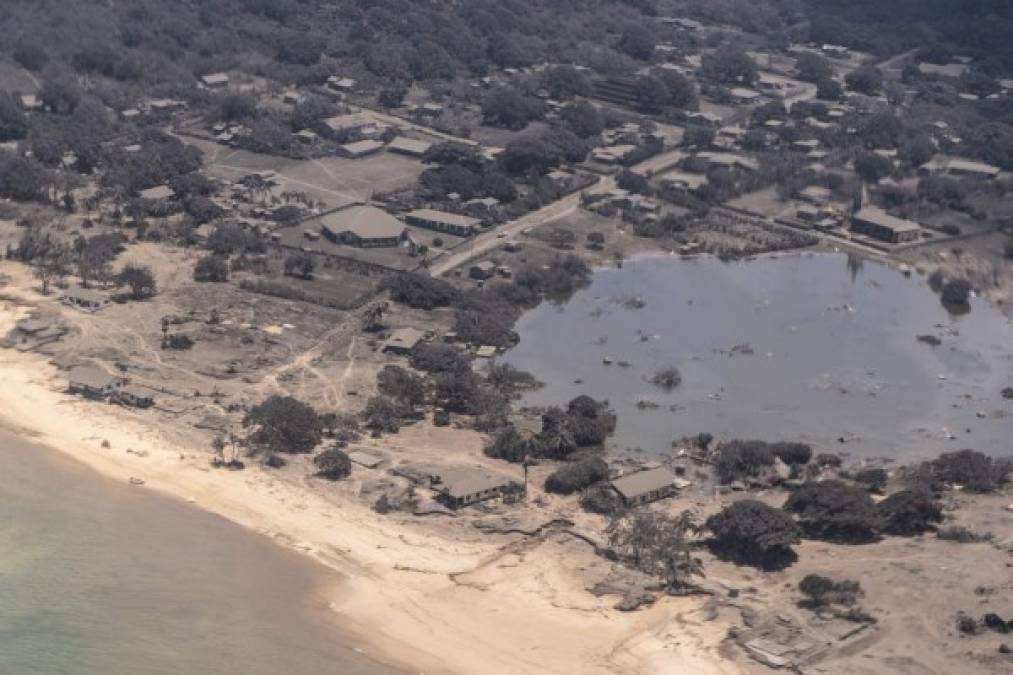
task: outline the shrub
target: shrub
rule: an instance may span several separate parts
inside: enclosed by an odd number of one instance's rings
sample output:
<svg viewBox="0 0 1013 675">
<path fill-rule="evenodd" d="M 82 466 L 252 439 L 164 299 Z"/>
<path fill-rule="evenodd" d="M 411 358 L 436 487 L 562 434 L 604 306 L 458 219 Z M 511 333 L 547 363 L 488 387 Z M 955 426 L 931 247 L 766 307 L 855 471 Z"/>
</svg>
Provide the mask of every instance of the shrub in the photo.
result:
<svg viewBox="0 0 1013 675">
<path fill-rule="evenodd" d="M 970 283 L 964 279 L 953 279 L 944 283 L 941 290 L 941 300 L 944 305 L 949 306 L 964 306 L 968 304 L 968 298 L 972 288 Z"/>
<path fill-rule="evenodd" d="M 290 396 L 280 396 L 274 395 L 251 409 L 243 419 L 243 427 L 254 428 L 248 439 L 253 451 L 262 450 L 270 453 L 279 452 L 309 452 L 320 442 L 321 426 L 318 416 L 311 406 Z"/>
<path fill-rule="evenodd" d="M 706 520 L 706 526 L 714 536 L 714 549 L 721 555 L 746 563 L 769 569 L 782 568 L 793 561 L 794 555 L 790 547 L 799 542 L 799 529 L 792 519 L 783 511 L 769 506 L 757 500 L 747 499 L 735 502 Z"/>
<path fill-rule="evenodd" d="M 978 493 L 993 492 L 1005 479 L 1005 464 L 1001 462 L 994 462 L 991 457 L 975 450 L 966 449 L 955 452 L 944 453 L 927 465 L 928 470 L 937 483 L 945 485 L 962 485 L 966 491 Z"/>
<path fill-rule="evenodd" d="M 995 536 L 990 532 L 980 533 L 974 531 L 964 526 L 956 525 L 938 529 L 937 534 L 938 539 L 959 543 L 982 543 L 991 541 Z"/>
<path fill-rule="evenodd" d="M 670 391 L 677 387 L 681 384 L 682 380 L 680 372 L 674 367 L 669 367 L 659 371 L 652 377 L 652 383 L 666 391 Z"/>
<path fill-rule="evenodd" d="M 822 453 L 816 456 L 815 461 L 816 465 L 822 468 L 824 467 L 839 468 L 842 464 L 842 458 L 838 455 L 830 453 Z"/>
<path fill-rule="evenodd" d="M 214 254 L 205 256 L 198 260 L 195 266 L 193 276 L 194 280 L 200 282 L 223 282 L 228 281 L 228 276 L 229 270 L 227 260 L 223 257 Z"/>
<path fill-rule="evenodd" d="M 588 487 L 598 482 L 608 478 L 608 466 L 600 457 L 587 457 L 564 465 L 548 476 L 545 482 L 545 488 L 547 492 L 567 495 Z"/>
<path fill-rule="evenodd" d="M 725 484 L 735 481 L 757 476 L 767 467 L 771 466 L 774 462 L 774 456 L 768 444 L 762 441 L 750 440 L 734 440 L 723 443 L 718 449 L 718 453 L 715 463 L 715 467 L 719 482 Z"/>
<path fill-rule="evenodd" d="M 828 607 L 834 605 L 852 606 L 864 595 L 859 582 L 847 580 L 836 581 L 830 577 L 814 574 L 808 574 L 799 584 L 799 590 L 806 598 L 799 604 L 816 608 Z"/>
<path fill-rule="evenodd" d="M 422 343 L 413 350 L 410 359 L 411 366 L 418 370 L 431 373 L 446 373 L 461 372 L 470 370 L 470 357 L 460 349 L 452 345 L 441 343 Z"/>
<path fill-rule="evenodd" d="M 522 462 L 528 453 L 528 442 L 512 424 L 501 428 L 496 432 L 488 443 L 484 446 L 483 451 L 486 456 L 515 463 Z"/>
<path fill-rule="evenodd" d="M 778 442 L 770 445 L 770 449 L 774 456 L 782 460 L 785 464 L 792 465 L 803 465 L 808 463 L 812 457 L 813 453 L 812 447 L 807 444 L 796 442 Z"/>
<path fill-rule="evenodd" d="M 346 453 L 338 448 L 330 448 L 317 455 L 314 459 L 314 463 L 318 470 L 316 475 L 330 480 L 336 480 L 347 477 L 351 474 L 351 461 Z"/>
<path fill-rule="evenodd" d="M 783 508 L 797 515 L 803 531 L 810 538 L 843 543 L 865 543 L 875 539 L 877 528 L 875 505 L 867 492 L 836 480 L 806 483 L 790 495 Z"/>
<path fill-rule="evenodd" d="M 618 514 L 623 508 L 622 500 L 616 492 L 607 484 L 602 483 L 593 485 L 584 491 L 580 499 L 580 505 L 587 512 L 611 516 Z"/>
<path fill-rule="evenodd" d="M 414 273 L 404 273 L 387 278 L 381 286 L 390 292 L 392 298 L 396 301 L 414 308 L 429 310 L 439 307 L 451 306 L 459 303 L 461 298 L 459 291 L 445 281 Z"/>
<path fill-rule="evenodd" d="M 941 506 L 930 492 L 921 490 L 902 490 L 891 495 L 876 505 L 876 511 L 882 531 L 888 534 L 906 536 L 921 534 L 929 530 L 943 519 Z"/>
<path fill-rule="evenodd" d="M 854 481 L 866 487 L 870 492 L 881 493 L 885 487 L 888 480 L 888 475 L 885 469 L 879 468 L 862 469 L 856 472 L 853 477 Z"/>
</svg>

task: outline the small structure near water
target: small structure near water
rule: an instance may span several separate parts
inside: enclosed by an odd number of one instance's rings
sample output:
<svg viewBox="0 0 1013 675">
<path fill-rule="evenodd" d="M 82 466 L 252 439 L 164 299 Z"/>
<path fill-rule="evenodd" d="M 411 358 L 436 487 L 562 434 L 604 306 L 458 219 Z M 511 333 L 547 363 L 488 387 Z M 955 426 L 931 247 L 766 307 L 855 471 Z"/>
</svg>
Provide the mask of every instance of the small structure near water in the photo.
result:
<svg viewBox="0 0 1013 675">
<path fill-rule="evenodd" d="M 666 498 L 673 495 L 676 490 L 675 484 L 676 476 L 666 467 L 663 466 L 644 470 L 622 476 L 611 481 L 610 485 L 620 497 L 626 506 L 637 506 Z"/>
</svg>

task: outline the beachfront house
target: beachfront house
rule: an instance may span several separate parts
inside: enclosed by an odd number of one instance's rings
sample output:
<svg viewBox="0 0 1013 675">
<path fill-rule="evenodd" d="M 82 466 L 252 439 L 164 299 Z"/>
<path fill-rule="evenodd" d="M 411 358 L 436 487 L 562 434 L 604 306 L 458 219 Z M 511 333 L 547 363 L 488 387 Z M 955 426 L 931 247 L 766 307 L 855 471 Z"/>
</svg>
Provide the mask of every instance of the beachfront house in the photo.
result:
<svg viewBox="0 0 1013 675">
<path fill-rule="evenodd" d="M 921 231 L 920 224 L 893 216 L 878 208 L 869 206 L 863 208 L 853 215 L 851 219 L 851 231 L 890 243 L 899 243 L 915 241 L 920 237 Z"/>
<path fill-rule="evenodd" d="M 129 407 L 142 408 L 147 408 L 154 405 L 154 395 L 152 390 L 135 385 L 124 385 L 112 392 L 110 397 L 113 401 Z"/>
<path fill-rule="evenodd" d="M 114 394 L 124 386 L 125 382 L 123 378 L 113 375 L 99 368 L 92 366 L 81 366 L 73 368 L 68 375 L 68 391 L 73 394 L 96 399 L 104 399 Z"/>
<path fill-rule="evenodd" d="M 656 501 L 673 495 L 676 491 L 674 474 L 666 467 L 658 467 L 628 474 L 612 480 L 610 484 L 626 506 L 636 506 Z"/>
<path fill-rule="evenodd" d="M 460 508 L 505 495 L 522 493 L 524 489 L 523 485 L 510 477 L 494 474 L 483 469 L 466 467 L 454 467 L 439 470 L 432 488 L 436 493 L 438 500 L 453 509 Z"/>
</svg>

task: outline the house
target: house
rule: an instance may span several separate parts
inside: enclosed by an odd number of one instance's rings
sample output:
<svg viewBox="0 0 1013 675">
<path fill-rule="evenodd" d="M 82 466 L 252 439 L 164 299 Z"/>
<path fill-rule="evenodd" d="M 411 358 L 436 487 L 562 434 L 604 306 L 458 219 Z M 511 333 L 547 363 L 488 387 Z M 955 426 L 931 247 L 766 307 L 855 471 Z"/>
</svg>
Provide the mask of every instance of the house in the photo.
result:
<svg viewBox="0 0 1013 675">
<path fill-rule="evenodd" d="M 146 102 L 145 106 L 146 106 L 148 110 L 156 112 L 167 112 L 184 108 L 186 107 L 186 103 L 176 99 L 170 99 L 162 98 L 160 99 L 152 99 Z"/>
<path fill-rule="evenodd" d="M 424 117 L 433 118 L 439 117 L 443 112 L 444 109 L 442 105 L 434 102 L 426 102 L 417 108 L 417 114 Z"/>
<path fill-rule="evenodd" d="M 472 217 L 430 209 L 418 209 L 405 214 L 404 219 L 407 224 L 457 236 L 466 237 L 475 234 L 478 230 L 482 221 Z"/>
<path fill-rule="evenodd" d="M 125 380 L 93 366 L 80 366 L 72 369 L 68 375 L 68 391 L 73 394 L 78 394 L 90 398 L 103 399 L 114 394 L 125 384 Z"/>
<path fill-rule="evenodd" d="M 390 335 L 381 348 L 381 352 L 399 355 L 409 355 L 419 343 L 423 341 L 425 334 L 424 332 L 414 328 L 400 328 L 392 331 Z"/>
<path fill-rule="evenodd" d="M 478 280 L 486 280 L 492 278 L 495 273 L 496 265 L 494 262 L 486 260 L 473 265 L 469 269 L 469 277 Z"/>
<path fill-rule="evenodd" d="M 811 204 L 819 205 L 823 205 L 827 203 L 831 200 L 833 194 L 830 189 L 822 186 L 814 185 L 810 185 L 801 190 L 799 194 L 799 198 Z"/>
<path fill-rule="evenodd" d="M 120 116 L 123 120 L 128 121 L 139 118 L 143 114 L 138 108 L 130 107 L 132 108 L 127 108 L 120 111 Z"/>
<path fill-rule="evenodd" d="M 378 152 L 384 148 L 384 144 L 380 141 L 369 139 L 365 139 L 339 146 L 338 153 L 346 158 L 355 159 L 367 156 Z"/>
<path fill-rule="evenodd" d="M 386 146 L 388 151 L 397 153 L 417 158 L 421 157 L 431 148 L 432 144 L 428 142 L 399 136 L 390 141 Z"/>
<path fill-rule="evenodd" d="M 326 238 L 335 243 L 365 248 L 395 247 L 407 240 L 407 232 L 404 224 L 385 211 L 374 207 L 362 205 L 352 205 L 320 218 L 321 232 Z"/>
<path fill-rule="evenodd" d="M 108 295 L 91 289 L 79 288 L 67 289 L 61 296 L 61 302 L 69 306 L 75 307 L 84 311 L 97 311 L 109 304 L 110 300 Z"/>
<path fill-rule="evenodd" d="M 605 164 L 614 164 L 619 163 L 625 160 L 638 149 L 638 145 L 628 144 L 617 144 L 601 148 L 596 149 L 592 151 L 592 159 Z"/>
<path fill-rule="evenodd" d="M 756 160 L 745 156 L 731 153 L 711 152 L 701 152 L 696 155 L 707 162 L 710 167 L 714 168 L 741 169 L 751 171 L 755 171 L 759 169 L 759 165 Z"/>
<path fill-rule="evenodd" d="M 708 180 L 706 175 L 689 173 L 675 170 L 664 173 L 659 179 L 661 186 L 668 189 L 683 192 L 693 192 L 707 184 Z"/>
<path fill-rule="evenodd" d="M 346 77 L 342 77 L 335 75 L 333 75 L 328 77 L 326 84 L 329 89 L 340 92 L 349 92 L 354 90 L 356 85 L 356 80 Z"/>
<path fill-rule="evenodd" d="M 524 489 L 523 485 L 509 477 L 494 474 L 483 469 L 464 467 L 438 469 L 437 478 L 432 487 L 440 501 L 451 508 L 456 509 L 490 499 L 513 493 L 522 493 Z"/>
<path fill-rule="evenodd" d="M 500 201 L 494 197 L 485 197 L 481 198 L 475 198 L 464 202 L 463 206 L 467 213 L 479 217 L 486 217 L 494 215 L 498 210 L 500 205 Z"/>
<path fill-rule="evenodd" d="M 229 76 L 222 72 L 203 75 L 200 79 L 203 85 L 208 88 L 215 89 L 220 89 L 228 87 L 229 83 Z"/>
<path fill-rule="evenodd" d="M 380 135 L 387 127 L 370 114 L 363 112 L 357 112 L 333 116 L 324 120 L 323 125 L 333 136 L 340 138 L 372 138 Z"/>
<path fill-rule="evenodd" d="M 914 222 L 895 217 L 876 207 L 866 206 L 851 216 L 851 230 L 889 243 L 899 243 L 917 240 L 921 232 L 921 226 Z"/>
<path fill-rule="evenodd" d="M 729 90 L 730 97 L 738 103 L 743 104 L 754 103 L 761 97 L 760 93 L 752 89 L 741 87 L 734 87 Z"/>
<path fill-rule="evenodd" d="M 956 79 L 960 78 L 966 74 L 970 68 L 965 64 L 960 63 L 938 64 L 923 62 L 918 64 L 918 71 L 923 74 Z"/>
<path fill-rule="evenodd" d="M 655 468 L 639 471 L 614 479 L 610 484 L 626 506 L 636 506 L 659 500 L 675 494 L 675 475 L 665 466 Z"/>
<path fill-rule="evenodd" d="M 484 358 L 486 359 L 495 357 L 497 355 L 498 351 L 497 347 L 490 345 L 482 345 L 477 348 L 474 355 L 478 358 Z"/>
<path fill-rule="evenodd" d="M 125 385 L 112 392 L 111 397 L 113 401 L 129 407 L 142 408 L 147 408 L 154 405 L 154 398 L 152 390 L 134 385 Z"/>
</svg>

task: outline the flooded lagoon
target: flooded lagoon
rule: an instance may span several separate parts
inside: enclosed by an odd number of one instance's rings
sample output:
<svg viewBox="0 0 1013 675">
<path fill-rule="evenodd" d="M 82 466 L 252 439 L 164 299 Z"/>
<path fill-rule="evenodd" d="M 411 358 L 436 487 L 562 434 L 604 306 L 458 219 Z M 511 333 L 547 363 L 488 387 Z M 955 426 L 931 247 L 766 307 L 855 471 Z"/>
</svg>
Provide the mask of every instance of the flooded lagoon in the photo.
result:
<svg viewBox="0 0 1013 675">
<path fill-rule="evenodd" d="M 618 429 L 611 441 L 612 449 L 638 448 L 649 453 L 665 452 L 676 438 L 708 431 L 717 437 L 807 441 L 822 450 L 849 452 L 857 456 L 909 459 L 967 447 L 1008 455 L 1013 447 L 1013 401 L 1003 400 L 999 391 L 1013 383 L 1013 324 L 995 308 L 973 297 L 969 314 L 950 315 L 922 277 L 875 263 L 850 260 L 845 255 L 808 253 L 725 264 L 711 257 L 689 260 L 656 257 L 627 262 L 623 268 L 596 271 L 592 284 L 561 306 L 545 303 L 523 316 L 517 326 L 521 342 L 503 360 L 535 374 L 547 386 L 526 396 L 526 405 L 560 404 L 581 393 L 608 400 L 618 413 Z M 667 393 L 649 381 L 658 370 L 674 365 L 682 375 L 682 385 Z M 941 343 L 935 346 L 916 340 L 919 335 L 935 335 Z"/>
</svg>

